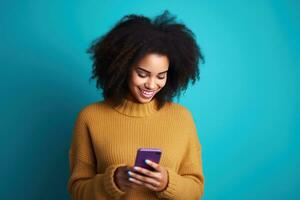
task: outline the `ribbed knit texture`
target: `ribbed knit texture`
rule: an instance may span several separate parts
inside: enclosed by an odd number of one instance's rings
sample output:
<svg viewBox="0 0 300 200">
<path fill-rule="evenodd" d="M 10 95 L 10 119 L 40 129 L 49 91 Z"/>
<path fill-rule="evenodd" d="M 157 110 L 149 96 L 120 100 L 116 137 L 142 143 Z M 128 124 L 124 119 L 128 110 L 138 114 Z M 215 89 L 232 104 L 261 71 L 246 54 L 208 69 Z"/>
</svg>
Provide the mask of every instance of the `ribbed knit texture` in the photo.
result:
<svg viewBox="0 0 300 200">
<path fill-rule="evenodd" d="M 88 105 L 80 111 L 76 120 L 74 128 L 71 146 L 69 152 L 70 170 L 71 174 L 68 183 L 68 190 L 72 196 L 72 200 L 111 200 L 115 199 L 130 200 L 154 200 L 159 199 L 192 200 L 201 199 L 204 189 L 204 179 L 202 167 L 201 150 L 201 146 L 199 142 L 194 121 L 191 112 L 179 104 L 175 103 L 168 103 L 158 111 L 157 106 L 157 101 L 154 99 L 148 103 L 142 104 L 126 99 L 120 106 L 114 107 L 107 101 L 98 102 Z M 142 147 L 145 148 L 158 148 L 162 149 L 162 154 L 160 165 L 166 168 L 168 172 L 168 184 L 166 189 L 161 192 L 156 192 L 146 189 L 134 189 L 124 192 L 119 189 L 116 185 L 113 178 L 115 170 L 119 167 L 126 165 L 133 166 L 136 157 L 137 149 Z"/>
</svg>

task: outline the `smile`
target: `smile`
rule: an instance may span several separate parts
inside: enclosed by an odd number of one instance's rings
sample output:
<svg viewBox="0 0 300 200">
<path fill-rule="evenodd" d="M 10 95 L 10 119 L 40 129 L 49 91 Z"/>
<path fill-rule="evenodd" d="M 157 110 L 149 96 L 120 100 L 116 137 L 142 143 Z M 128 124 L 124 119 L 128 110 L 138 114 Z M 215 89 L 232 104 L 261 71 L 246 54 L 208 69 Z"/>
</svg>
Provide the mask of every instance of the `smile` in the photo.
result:
<svg viewBox="0 0 300 200">
<path fill-rule="evenodd" d="M 148 92 L 148 91 L 143 90 L 139 88 L 143 97 L 150 98 L 155 94 L 155 91 Z"/>
</svg>

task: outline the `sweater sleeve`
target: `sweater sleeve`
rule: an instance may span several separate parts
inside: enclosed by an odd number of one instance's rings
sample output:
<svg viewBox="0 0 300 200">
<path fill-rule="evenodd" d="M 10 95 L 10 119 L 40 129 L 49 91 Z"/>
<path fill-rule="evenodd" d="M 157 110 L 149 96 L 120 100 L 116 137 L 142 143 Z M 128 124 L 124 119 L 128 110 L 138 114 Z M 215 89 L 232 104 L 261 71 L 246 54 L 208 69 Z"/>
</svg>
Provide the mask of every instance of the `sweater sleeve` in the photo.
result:
<svg viewBox="0 0 300 200">
<path fill-rule="evenodd" d="M 123 165 L 114 165 L 110 166 L 106 169 L 104 173 L 97 173 L 96 166 L 96 160 L 91 139 L 88 127 L 86 122 L 86 118 L 83 112 L 80 112 L 75 123 L 72 141 L 69 153 L 70 177 L 68 181 L 68 190 L 71 195 L 73 200 L 80 200 L 82 199 L 97 200 L 120 199 L 124 192 L 119 189 L 116 185 L 114 181 L 114 173 L 117 168 Z"/>
<path fill-rule="evenodd" d="M 203 197 L 204 189 L 204 178 L 202 165 L 201 150 L 201 145 L 198 138 L 196 128 L 194 122 L 189 126 L 191 127 L 190 134 L 191 132 L 188 146 L 186 150 L 186 153 L 180 165 L 178 172 L 174 171 L 173 169 L 167 168 L 168 174 L 168 184 L 166 189 L 156 194 L 160 198 L 176 200 L 182 200 L 186 199 L 193 200 L 198 200 Z"/>
</svg>

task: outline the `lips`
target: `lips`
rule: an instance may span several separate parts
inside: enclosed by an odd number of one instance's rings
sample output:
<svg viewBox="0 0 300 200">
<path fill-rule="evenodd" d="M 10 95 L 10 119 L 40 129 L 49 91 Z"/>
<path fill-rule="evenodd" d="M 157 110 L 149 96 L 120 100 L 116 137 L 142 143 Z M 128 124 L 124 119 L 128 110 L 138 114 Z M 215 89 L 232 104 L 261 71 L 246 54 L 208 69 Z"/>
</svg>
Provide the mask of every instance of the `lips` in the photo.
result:
<svg viewBox="0 0 300 200">
<path fill-rule="evenodd" d="M 145 98 L 150 98 L 154 96 L 155 92 L 156 91 L 150 91 L 144 90 L 139 88 L 141 93 L 141 96 Z"/>
</svg>

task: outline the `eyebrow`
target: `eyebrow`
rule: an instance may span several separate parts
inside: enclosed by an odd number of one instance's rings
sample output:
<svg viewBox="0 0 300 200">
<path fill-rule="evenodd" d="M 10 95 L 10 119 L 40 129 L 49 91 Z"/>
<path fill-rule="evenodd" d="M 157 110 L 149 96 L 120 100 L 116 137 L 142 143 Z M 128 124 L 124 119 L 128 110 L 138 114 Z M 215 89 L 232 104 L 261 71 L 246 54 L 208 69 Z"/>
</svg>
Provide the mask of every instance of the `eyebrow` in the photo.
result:
<svg viewBox="0 0 300 200">
<path fill-rule="evenodd" d="M 138 67 L 136 68 L 138 69 L 151 74 L 152 73 L 142 68 Z M 162 74 L 167 72 L 169 70 L 164 71 L 157 74 Z"/>
</svg>

